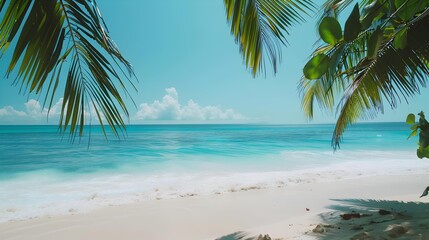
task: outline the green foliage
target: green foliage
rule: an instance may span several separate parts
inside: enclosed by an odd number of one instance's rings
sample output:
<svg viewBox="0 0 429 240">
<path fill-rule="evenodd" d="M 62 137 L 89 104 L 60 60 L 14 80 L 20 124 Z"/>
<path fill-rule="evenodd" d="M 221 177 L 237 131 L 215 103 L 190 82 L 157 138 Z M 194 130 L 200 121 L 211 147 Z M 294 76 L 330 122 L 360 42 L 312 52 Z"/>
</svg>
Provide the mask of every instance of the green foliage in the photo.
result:
<svg viewBox="0 0 429 240">
<path fill-rule="evenodd" d="M 338 147 L 343 133 L 348 126 L 354 123 L 359 119 L 367 119 L 374 118 L 379 112 L 383 112 L 386 102 L 390 107 L 395 108 L 399 102 L 419 93 L 421 88 L 427 84 L 429 73 L 429 32 L 427 28 L 429 24 L 429 0 L 419 1 L 419 7 L 414 11 L 413 16 L 405 20 L 396 13 L 405 9 L 411 1 L 397 8 L 398 1 L 370 0 L 359 1 L 360 10 L 357 3 L 344 24 L 344 36 L 333 45 L 327 42 L 317 47 L 311 57 L 325 55 L 330 58 L 329 65 L 322 75 L 314 75 L 318 78 L 312 77 L 304 71 L 304 75 L 299 85 L 302 95 L 302 106 L 305 113 L 309 118 L 313 117 L 314 102 L 318 102 L 320 107 L 337 113 L 337 121 L 332 138 L 332 144 L 334 148 Z M 355 1 L 349 0 L 327 0 L 324 6 L 325 12 L 321 17 L 321 24 L 326 17 L 338 17 L 344 9 Z"/>
<path fill-rule="evenodd" d="M 129 76 L 133 75 L 131 64 L 123 57 L 109 35 L 95 0 L 78 1 L 74 0 L 0 0 L 0 48 L 2 56 L 10 52 L 11 56 L 7 69 L 7 76 L 16 72 L 16 77 L 14 83 L 30 93 L 40 94 L 45 92 L 44 105 L 51 109 L 60 82 L 65 82 L 65 88 L 63 92 L 63 101 L 59 126 L 62 132 L 68 131 L 71 137 L 78 135 L 83 135 L 84 125 L 88 122 L 85 115 L 93 109 L 103 129 L 105 124 L 109 125 L 116 135 L 125 130 L 125 125 L 121 112 L 128 117 L 128 112 L 118 88 L 126 90 L 124 95 L 128 95 L 123 79 L 130 81 Z"/>
<path fill-rule="evenodd" d="M 407 21 L 411 19 L 415 14 L 423 10 L 424 10 L 424 8 L 428 6 L 427 1 L 423 0 L 395 0 L 394 2 L 397 10 L 397 14 L 402 20 Z"/>
<path fill-rule="evenodd" d="M 384 11 L 378 11 L 383 8 L 384 4 L 383 6 L 379 1 L 373 1 L 373 2 L 365 6 L 362 11 L 362 18 L 361 16 L 362 27 L 365 29 L 371 26 L 373 21 L 379 19 L 384 15 Z"/>
<path fill-rule="evenodd" d="M 304 72 L 304 76 L 308 79 L 317 79 L 324 75 L 327 71 L 329 67 L 330 59 L 330 57 L 324 54 L 320 54 L 313 56 L 304 67 L 303 72 Z"/>
<path fill-rule="evenodd" d="M 415 124 L 415 115 L 413 114 L 409 114 L 406 119 L 406 123 L 409 124 Z"/>
<path fill-rule="evenodd" d="M 407 28 L 403 28 L 396 34 L 394 38 L 393 45 L 395 48 L 396 49 L 400 50 L 401 49 L 405 49 L 407 44 Z"/>
<path fill-rule="evenodd" d="M 371 35 L 369 39 L 367 49 L 368 47 L 367 54 L 367 58 L 370 59 L 374 59 L 377 57 L 378 51 L 382 43 L 383 39 L 383 29 L 382 31 L 380 27 L 377 27 L 377 28 Z"/>
<path fill-rule="evenodd" d="M 265 70 L 265 62 L 267 58 L 273 67 L 274 73 L 276 73 L 278 62 L 281 58 L 281 44 L 286 44 L 287 41 L 285 35 L 289 34 L 289 28 L 295 24 L 303 22 L 304 18 L 300 14 L 314 10 L 315 6 L 310 0 L 224 0 L 226 11 L 227 20 L 231 27 L 231 32 L 240 48 L 246 66 L 249 67 L 254 77 L 258 72 Z"/>
<path fill-rule="evenodd" d="M 342 37 L 342 31 L 341 27 L 339 23 L 336 18 L 330 17 L 325 17 L 321 22 L 319 26 L 319 33 L 321 37 L 322 40 L 331 45 L 335 45 Z"/>
<path fill-rule="evenodd" d="M 429 158 L 429 124 L 425 117 L 424 112 L 420 112 L 419 114 L 418 112 L 419 118 L 419 122 L 415 124 L 415 116 L 414 114 L 410 114 L 407 116 L 406 123 L 410 125 L 412 125 L 409 129 L 413 130 L 408 139 L 412 137 L 417 135 L 418 131 L 419 133 L 419 139 L 417 152 L 417 156 L 420 158 Z"/>
<path fill-rule="evenodd" d="M 346 42 L 350 42 L 355 40 L 358 36 L 361 30 L 362 26 L 361 22 L 360 21 L 360 15 L 358 2 L 353 9 L 345 24 L 344 35 L 344 39 Z"/>
</svg>

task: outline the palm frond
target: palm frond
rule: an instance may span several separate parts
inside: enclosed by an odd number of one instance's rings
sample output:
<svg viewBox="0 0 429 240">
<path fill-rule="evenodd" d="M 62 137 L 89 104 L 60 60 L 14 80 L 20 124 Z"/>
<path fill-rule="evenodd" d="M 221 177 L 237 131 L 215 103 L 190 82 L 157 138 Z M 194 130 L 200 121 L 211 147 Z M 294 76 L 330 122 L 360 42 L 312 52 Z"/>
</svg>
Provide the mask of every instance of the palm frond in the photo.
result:
<svg viewBox="0 0 429 240">
<path fill-rule="evenodd" d="M 374 118 L 378 112 L 383 112 L 383 100 L 390 104 L 390 108 L 396 108 L 398 104 L 402 99 L 406 101 L 410 97 L 419 93 L 421 87 L 425 87 L 429 77 L 429 68 L 428 64 L 429 54 L 429 34 L 424 29 L 429 25 L 429 17 L 411 26 L 408 30 L 409 38 L 406 49 L 396 49 L 393 47 L 392 40 L 386 42 L 382 48 L 378 51 L 378 57 L 371 60 L 366 59 L 355 65 L 352 72 L 353 82 L 345 92 L 339 104 L 338 108 L 340 112 L 334 132 L 333 137 L 333 143 L 334 147 L 339 146 L 341 136 L 347 127 L 361 118 Z"/>
<path fill-rule="evenodd" d="M 92 106 L 102 127 L 107 124 L 116 136 L 121 132 L 125 131 L 125 124 L 122 114 L 129 115 L 126 107 L 118 88 L 124 89 L 128 97 L 125 80 L 134 86 L 131 80 L 133 76 L 133 70 L 131 64 L 122 56 L 117 47 L 108 35 L 107 28 L 100 13 L 95 0 L 76 1 L 72 0 L 9 0 L 5 11 L 1 12 L 3 16 L 0 26 L 0 47 L 4 56 L 13 45 L 12 57 L 7 69 L 7 75 L 17 71 L 17 76 L 14 83 L 30 93 L 40 94 L 45 89 L 46 93 L 44 103 L 50 109 L 61 82 L 65 82 L 65 86 L 60 121 L 60 132 L 69 132 L 70 136 L 83 135 L 84 127 L 87 122 L 87 116 Z M 3 6 L 6 1 L 0 1 L 0 11 L 4 10 Z"/>
<path fill-rule="evenodd" d="M 281 59 L 281 44 L 286 44 L 287 41 L 285 35 L 289 33 L 289 28 L 295 24 L 304 21 L 303 14 L 314 10 L 315 6 L 310 0 L 224 0 L 226 11 L 227 20 L 231 26 L 231 32 L 239 46 L 246 66 L 249 67 L 254 77 L 260 70 L 265 71 L 265 58 L 268 58 L 269 62 L 272 66 L 275 74 L 277 71 L 277 67 L 278 63 Z"/>
<path fill-rule="evenodd" d="M 429 25 L 429 16 L 422 17 L 424 10 L 409 21 L 396 24 L 401 21 L 391 16 L 386 16 L 367 26 L 354 41 L 347 43 L 341 41 L 334 46 L 325 46 L 316 50 L 314 54 L 325 53 L 332 58 L 330 69 L 319 79 L 314 80 L 302 79 L 300 85 L 300 89 L 303 95 L 302 104 L 306 114 L 309 118 L 313 117 L 314 100 L 318 102 L 321 108 L 333 110 L 335 105 L 338 116 L 332 139 L 334 149 L 338 148 L 343 133 L 347 127 L 360 119 L 372 119 L 380 112 L 384 112 L 384 104 L 388 103 L 391 108 L 396 108 L 399 103 L 420 92 L 421 87 L 425 87 L 429 77 L 429 34 L 424 29 Z M 369 53 L 374 47 L 371 43 L 371 38 L 378 30 L 383 32 L 380 44 L 375 47 L 376 51 L 374 55 Z M 394 40 L 400 37 L 402 44 L 395 47 Z M 404 30 L 406 40 L 402 39 Z"/>
</svg>

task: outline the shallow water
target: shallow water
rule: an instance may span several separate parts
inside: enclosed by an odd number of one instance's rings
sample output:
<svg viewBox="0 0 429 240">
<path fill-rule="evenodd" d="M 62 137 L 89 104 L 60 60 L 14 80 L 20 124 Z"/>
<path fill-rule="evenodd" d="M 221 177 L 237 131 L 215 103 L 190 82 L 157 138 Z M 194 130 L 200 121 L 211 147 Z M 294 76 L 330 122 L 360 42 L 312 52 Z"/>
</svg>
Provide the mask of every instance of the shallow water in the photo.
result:
<svg viewBox="0 0 429 240">
<path fill-rule="evenodd" d="M 118 140 L 110 136 L 108 142 L 97 127 L 92 127 L 89 148 L 87 136 L 70 144 L 69 139 L 58 134 L 56 126 L 0 126 L 0 221 L 4 221 L 85 211 L 101 206 L 121 204 L 139 201 L 197 195 L 204 195 L 272 187 L 315 181 L 329 181 L 337 179 L 380 174 L 398 174 L 411 172 L 426 172 L 429 162 L 415 157 L 416 139 L 406 140 L 409 133 L 408 127 L 402 123 L 373 123 L 355 125 L 346 132 L 340 151 L 334 153 L 331 147 L 332 125 L 159 125 L 129 126 L 126 140 Z"/>
</svg>

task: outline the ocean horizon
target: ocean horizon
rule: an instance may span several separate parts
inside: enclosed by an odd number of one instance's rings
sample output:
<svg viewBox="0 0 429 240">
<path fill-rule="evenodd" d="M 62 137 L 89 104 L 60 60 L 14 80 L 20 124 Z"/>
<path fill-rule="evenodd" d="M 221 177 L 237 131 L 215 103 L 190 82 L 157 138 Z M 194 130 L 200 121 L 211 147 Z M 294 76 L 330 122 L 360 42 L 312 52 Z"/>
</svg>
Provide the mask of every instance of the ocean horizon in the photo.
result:
<svg viewBox="0 0 429 240">
<path fill-rule="evenodd" d="M 345 132 L 340 150 L 334 152 L 330 144 L 334 124 L 167 124 L 131 125 L 127 127 L 126 139 L 120 140 L 111 135 L 106 141 L 100 127 L 92 126 L 89 145 L 87 135 L 71 144 L 67 134 L 61 136 L 56 125 L 0 125 L 0 222 L 83 212 L 104 206 L 125 204 L 155 199 L 164 199 L 217 194 L 266 188 L 279 188 L 289 185 L 377 175 L 402 174 L 411 172 L 426 173 L 429 163 L 416 157 L 417 138 L 407 140 L 410 130 L 406 123 L 360 123 L 352 126 Z"/>
</svg>

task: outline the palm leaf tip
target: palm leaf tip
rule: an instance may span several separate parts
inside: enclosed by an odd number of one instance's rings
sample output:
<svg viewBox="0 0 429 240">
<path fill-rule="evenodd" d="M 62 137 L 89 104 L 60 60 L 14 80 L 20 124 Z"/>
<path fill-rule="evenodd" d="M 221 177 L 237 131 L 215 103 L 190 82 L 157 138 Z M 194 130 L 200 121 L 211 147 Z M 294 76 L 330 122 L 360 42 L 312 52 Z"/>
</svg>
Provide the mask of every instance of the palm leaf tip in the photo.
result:
<svg viewBox="0 0 429 240">
<path fill-rule="evenodd" d="M 275 74 L 277 71 L 278 62 L 281 61 L 281 45 L 284 45 L 288 42 L 285 36 L 293 25 L 304 21 L 302 15 L 314 9 L 314 5 L 311 1 L 303 0 L 224 0 L 227 20 L 231 27 L 231 32 L 239 46 L 245 64 L 251 71 L 254 77 L 261 71 L 265 72 L 265 67 L 267 60 L 272 66 Z"/>
<path fill-rule="evenodd" d="M 40 93 L 45 89 L 45 97 L 44 104 L 50 109 L 61 82 L 65 82 L 60 120 L 60 129 L 63 133 L 68 131 L 73 139 L 77 135 L 82 136 L 84 132 L 84 126 L 90 122 L 88 114 L 92 105 L 101 126 L 108 125 L 117 137 L 125 128 L 125 123 L 122 115 L 128 116 L 128 111 L 123 100 L 123 96 L 129 96 L 126 81 L 133 86 L 134 73 L 131 64 L 124 58 L 117 47 L 108 34 L 107 28 L 98 8 L 95 0 L 78 1 L 70 0 L 11 0 L 3 7 L 6 1 L 0 1 L 0 10 L 3 17 L 0 23 L 0 44 L 3 55 L 7 52 L 13 42 L 17 42 L 12 52 L 12 57 L 7 70 L 7 75 L 17 70 L 17 78 L 15 82 L 30 92 Z M 125 89 L 124 93 L 120 94 L 120 89 Z"/>
</svg>

